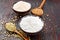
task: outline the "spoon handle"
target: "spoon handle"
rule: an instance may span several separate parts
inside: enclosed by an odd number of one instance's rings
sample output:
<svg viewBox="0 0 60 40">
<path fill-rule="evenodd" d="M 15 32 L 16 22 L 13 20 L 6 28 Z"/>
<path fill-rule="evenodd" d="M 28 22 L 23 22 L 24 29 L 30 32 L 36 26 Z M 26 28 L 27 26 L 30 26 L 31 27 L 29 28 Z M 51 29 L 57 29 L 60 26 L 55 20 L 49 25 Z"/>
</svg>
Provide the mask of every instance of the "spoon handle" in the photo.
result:
<svg viewBox="0 0 60 40">
<path fill-rule="evenodd" d="M 43 0 L 41 4 L 38 8 L 42 8 L 44 5 L 46 1 L 47 0 Z"/>
<path fill-rule="evenodd" d="M 30 40 L 28 38 L 24 37 L 21 33 L 16 30 L 14 31 L 21 36 L 24 40 Z"/>
</svg>

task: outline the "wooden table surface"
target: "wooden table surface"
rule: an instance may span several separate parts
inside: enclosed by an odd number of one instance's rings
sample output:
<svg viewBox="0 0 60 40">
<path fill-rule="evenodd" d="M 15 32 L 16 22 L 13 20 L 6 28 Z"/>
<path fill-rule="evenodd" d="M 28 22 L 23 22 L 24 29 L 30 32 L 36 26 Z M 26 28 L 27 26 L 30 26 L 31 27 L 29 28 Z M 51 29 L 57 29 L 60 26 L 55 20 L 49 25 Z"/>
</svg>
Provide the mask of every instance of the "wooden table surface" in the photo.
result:
<svg viewBox="0 0 60 40">
<path fill-rule="evenodd" d="M 44 15 L 42 16 L 42 18 L 44 21 L 45 22 L 45 25 L 44 27 L 40 33 L 38 33 L 37 35 L 31 36 L 31 40 L 60 40 L 60 0 L 46 0 L 46 2 L 43 8 L 44 9 Z M 0 40 L 20 40 L 20 38 L 16 38 L 16 37 L 10 36 L 10 37 L 7 37 L 6 30 L 3 25 L 1 24 L 2 22 L 7 22 L 17 14 L 12 9 L 13 4 L 21 0 L 0 0 L 0 27 L 2 27 L 2 30 L 0 30 Z M 30 2 L 32 4 L 32 8 L 34 8 L 34 7 L 38 7 L 39 3 L 41 3 L 42 0 L 24 0 L 24 1 Z M 30 10 L 28 13 L 30 13 L 31 14 Z M 2 25 L 2 26 L 1 25 Z"/>
</svg>

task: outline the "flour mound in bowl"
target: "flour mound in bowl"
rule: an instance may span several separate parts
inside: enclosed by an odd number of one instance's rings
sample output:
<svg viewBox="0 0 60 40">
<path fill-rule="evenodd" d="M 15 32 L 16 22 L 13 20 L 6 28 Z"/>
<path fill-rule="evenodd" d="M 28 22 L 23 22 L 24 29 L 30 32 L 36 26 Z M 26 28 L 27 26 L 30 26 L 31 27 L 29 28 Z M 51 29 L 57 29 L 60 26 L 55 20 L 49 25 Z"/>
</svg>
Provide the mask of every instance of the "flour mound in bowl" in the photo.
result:
<svg viewBox="0 0 60 40">
<path fill-rule="evenodd" d="M 37 16 L 27 16 L 22 18 L 20 23 L 18 24 L 20 24 L 20 28 L 26 32 L 30 33 L 34 33 L 39 31 L 42 30 L 42 29 L 44 25 L 44 22 L 41 20 L 42 19 Z"/>
<path fill-rule="evenodd" d="M 23 1 L 20 1 L 16 3 L 13 5 L 13 8 L 15 11 L 22 12 L 28 11 L 31 7 L 31 4 L 27 2 Z"/>
</svg>

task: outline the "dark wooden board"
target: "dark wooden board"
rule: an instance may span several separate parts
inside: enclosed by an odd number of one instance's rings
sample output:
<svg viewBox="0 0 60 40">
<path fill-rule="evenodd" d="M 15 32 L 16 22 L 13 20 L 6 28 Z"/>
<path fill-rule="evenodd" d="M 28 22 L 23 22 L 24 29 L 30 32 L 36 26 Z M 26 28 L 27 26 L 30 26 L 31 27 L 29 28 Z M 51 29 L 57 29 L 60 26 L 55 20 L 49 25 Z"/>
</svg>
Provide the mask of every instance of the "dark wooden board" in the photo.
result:
<svg viewBox="0 0 60 40">
<path fill-rule="evenodd" d="M 44 10 L 44 15 L 42 17 L 45 23 L 45 25 L 42 31 L 38 34 L 34 36 L 31 36 L 31 40 L 60 40 L 60 0 L 46 0 L 46 3 L 43 8 Z M 0 22 L 1 23 L 1 21 L 5 21 L 7 22 L 11 19 L 9 18 L 13 18 L 16 14 L 12 9 L 13 4 L 21 0 L 0 0 Z M 4 26 L 2 26 L 3 28 L 0 32 L 0 40 L 19 40 L 19 38 L 9 37 L 4 37 L 8 34 L 5 34 L 6 30 L 5 30 Z M 23 0 L 29 2 L 32 4 L 32 8 L 37 7 L 38 7 L 42 0 Z M 30 11 L 27 13 L 32 13 Z M 2 32 L 2 33 L 1 34 L 1 32 Z M 1 25 L 1 24 L 0 24 L 0 25 Z"/>
</svg>

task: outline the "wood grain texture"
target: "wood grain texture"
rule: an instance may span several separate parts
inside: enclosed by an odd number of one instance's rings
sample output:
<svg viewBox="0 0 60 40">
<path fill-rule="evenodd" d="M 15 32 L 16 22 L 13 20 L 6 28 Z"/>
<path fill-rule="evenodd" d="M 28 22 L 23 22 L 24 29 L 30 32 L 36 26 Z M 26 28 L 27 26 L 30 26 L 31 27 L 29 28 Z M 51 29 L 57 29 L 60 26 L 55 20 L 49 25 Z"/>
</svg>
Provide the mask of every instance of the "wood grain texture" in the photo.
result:
<svg viewBox="0 0 60 40">
<path fill-rule="evenodd" d="M 31 35 L 31 40 L 60 40 L 60 0 L 47 0 L 47 1 L 43 8 L 44 10 L 44 15 L 42 17 L 43 21 L 44 19 L 45 24 L 44 28 L 42 30 L 39 34 L 32 36 Z M 17 15 L 12 9 L 13 4 L 21 0 L 0 0 L 0 21 L 3 20 L 1 21 L 6 21 L 7 22 L 16 15 Z M 42 0 L 23 0 L 29 2 L 32 4 L 32 8 L 38 7 Z M 12 37 L 8 38 L 8 37 L 5 39 L 10 40 L 20 40 L 17 38 L 13 38 L 15 37 L 10 38 Z M 0 39 L 2 40 L 2 38 L 4 35 L 5 34 L 0 34 Z M 30 13 L 27 15 L 31 15 L 31 11 L 27 12 Z M 2 29 L 4 30 L 0 32 L 2 32 L 6 30 Z"/>
</svg>

